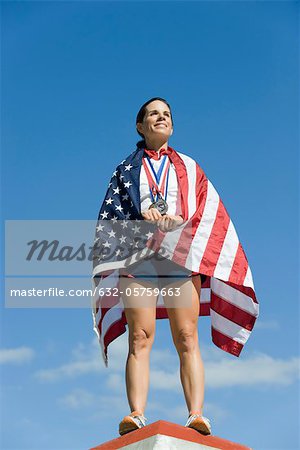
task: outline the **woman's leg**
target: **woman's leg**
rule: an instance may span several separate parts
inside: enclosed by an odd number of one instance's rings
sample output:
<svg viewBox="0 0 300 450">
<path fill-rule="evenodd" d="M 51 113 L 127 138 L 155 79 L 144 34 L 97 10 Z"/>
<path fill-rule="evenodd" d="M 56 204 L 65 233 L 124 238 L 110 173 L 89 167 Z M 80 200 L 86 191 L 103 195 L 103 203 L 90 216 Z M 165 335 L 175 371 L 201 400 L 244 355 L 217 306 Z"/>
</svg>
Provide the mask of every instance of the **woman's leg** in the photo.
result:
<svg viewBox="0 0 300 450">
<path fill-rule="evenodd" d="M 150 351 L 154 340 L 156 316 L 156 298 L 158 297 L 153 294 L 152 296 L 142 295 L 136 296 L 132 294 L 129 296 L 123 296 L 125 313 L 129 330 L 129 348 L 126 366 L 126 386 L 128 401 L 131 411 L 137 411 L 143 415 L 146 405 L 149 386 L 149 369 Z M 127 287 L 130 289 L 133 294 L 135 288 L 139 289 L 145 287 L 155 287 L 150 283 L 133 281 L 133 278 L 120 278 L 120 290 L 125 293 Z"/>
<path fill-rule="evenodd" d="M 197 328 L 200 304 L 199 299 L 201 284 L 200 276 L 195 276 L 185 281 L 176 283 L 166 286 L 169 288 L 180 287 L 180 297 L 170 296 L 165 298 L 165 303 L 168 313 L 173 340 L 180 359 L 180 374 L 186 402 L 190 414 L 193 411 L 202 413 L 204 397 L 204 368 L 200 352 L 198 337 L 198 328 Z"/>
</svg>

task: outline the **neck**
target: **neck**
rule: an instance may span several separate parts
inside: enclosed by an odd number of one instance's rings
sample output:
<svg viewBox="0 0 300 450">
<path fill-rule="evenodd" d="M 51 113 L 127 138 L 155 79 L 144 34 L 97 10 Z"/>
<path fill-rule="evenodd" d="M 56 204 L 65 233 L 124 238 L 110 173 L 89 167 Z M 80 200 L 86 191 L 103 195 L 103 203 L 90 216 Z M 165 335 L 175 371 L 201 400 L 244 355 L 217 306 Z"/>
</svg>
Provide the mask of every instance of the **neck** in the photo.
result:
<svg viewBox="0 0 300 450">
<path fill-rule="evenodd" d="M 163 148 L 167 149 L 168 147 L 168 141 L 167 141 L 163 143 L 160 141 L 161 142 L 146 141 L 146 148 L 149 149 L 154 150 L 158 152 L 159 151 Z"/>
</svg>

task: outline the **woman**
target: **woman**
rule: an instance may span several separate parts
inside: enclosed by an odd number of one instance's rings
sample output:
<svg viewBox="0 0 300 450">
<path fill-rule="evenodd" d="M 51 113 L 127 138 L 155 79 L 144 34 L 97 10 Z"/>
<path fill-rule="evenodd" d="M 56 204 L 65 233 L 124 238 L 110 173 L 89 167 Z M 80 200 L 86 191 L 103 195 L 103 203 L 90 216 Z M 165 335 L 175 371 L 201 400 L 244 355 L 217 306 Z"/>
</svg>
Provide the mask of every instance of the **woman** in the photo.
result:
<svg viewBox="0 0 300 450">
<path fill-rule="evenodd" d="M 238 356 L 247 339 L 245 329 L 250 334 L 258 312 L 250 269 L 243 251 L 237 239 L 233 226 L 221 201 L 197 164 L 187 156 L 177 152 L 168 146 L 168 141 L 173 132 L 173 121 L 170 106 L 164 99 L 157 97 L 149 100 L 141 107 L 136 120 L 136 128 L 143 140 L 138 143 L 137 150 L 119 165 L 113 176 L 106 197 L 99 214 L 99 219 L 126 222 L 126 218 L 142 220 L 156 229 L 156 241 L 151 247 L 151 257 L 143 257 L 143 250 L 139 250 L 140 259 L 122 264 L 122 257 L 109 268 L 116 267 L 119 278 L 118 289 L 122 292 L 123 310 L 118 320 L 124 328 L 115 329 L 116 319 L 111 320 L 111 328 L 100 329 L 108 315 L 101 314 L 101 303 L 94 311 L 95 329 L 105 350 L 105 357 L 107 362 L 107 344 L 123 332 L 127 323 L 129 332 L 129 348 L 126 369 L 126 385 L 128 401 L 131 413 L 123 418 L 119 425 L 120 435 L 145 426 L 145 412 L 149 382 L 149 358 L 154 339 L 156 318 L 168 317 L 173 340 L 180 362 L 180 376 L 188 412 L 188 419 L 185 426 L 193 428 L 206 435 L 211 433 L 210 421 L 203 415 L 204 387 L 204 368 L 198 341 L 198 316 L 211 314 L 217 325 L 213 327 L 213 342 L 222 349 Z M 211 302 L 200 307 L 201 277 L 211 291 Z M 157 288 L 164 292 L 164 315 L 159 317 L 157 310 Z M 223 323 L 240 324 L 239 330 L 223 332 Z M 99 262 L 100 256 L 95 264 L 94 275 L 103 274 L 106 266 Z M 136 292 L 144 292 L 143 287 L 152 289 L 150 297 L 136 296 Z M 125 215 L 126 203 L 129 199 L 132 207 Z M 235 300 L 235 308 L 240 311 L 232 311 L 232 296 Z M 241 318 L 241 311 L 246 311 L 247 316 Z M 224 295 L 219 294 L 218 289 L 227 291 Z M 106 343 L 101 332 L 109 337 Z M 165 257 L 161 257 L 162 250 L 166 250 Z M 124 181 L 130 172 L 131 179 Z M 216 247 L 220 251 L 216 259 Z M 222 302 L 227 301 L 226 310 Z"/>
</svg>

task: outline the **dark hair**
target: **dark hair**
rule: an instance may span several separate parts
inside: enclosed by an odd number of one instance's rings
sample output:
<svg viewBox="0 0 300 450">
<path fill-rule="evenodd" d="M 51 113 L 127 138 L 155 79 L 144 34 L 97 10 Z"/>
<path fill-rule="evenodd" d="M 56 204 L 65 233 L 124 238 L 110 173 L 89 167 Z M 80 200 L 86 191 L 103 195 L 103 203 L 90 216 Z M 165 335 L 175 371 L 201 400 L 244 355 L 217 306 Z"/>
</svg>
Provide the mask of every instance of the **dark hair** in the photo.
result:
<svg viewBox="0 0 300 450">
<path fill-rule="evenodd" d="M 146 106 L 152 102 L 156 100 L 158 100 L 166 104 L 168 107 L 170 111 L 172 124 L 173 124 L 173 119 L 170 105 L 169 104 L 165 99 L 158 97 L 154 97 L 149 100 L 142 105 L 137 115 L 136 120 L 136 124 L 142 122 L 145 116 L 146 112 Z M 137 130 L 138 134 L 144 139 L 140 141 L 137 144 L 138 147 L 144 147 L 145 145 L 144 135 Z"/>
</svg>

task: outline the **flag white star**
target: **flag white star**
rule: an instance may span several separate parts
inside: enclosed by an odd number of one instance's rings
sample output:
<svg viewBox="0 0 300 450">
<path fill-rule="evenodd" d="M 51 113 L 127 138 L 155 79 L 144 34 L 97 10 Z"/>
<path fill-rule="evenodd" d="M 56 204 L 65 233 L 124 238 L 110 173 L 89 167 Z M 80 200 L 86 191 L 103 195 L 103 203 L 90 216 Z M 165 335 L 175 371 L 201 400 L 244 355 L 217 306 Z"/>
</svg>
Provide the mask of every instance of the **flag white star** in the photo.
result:
<svg viewBox="0 0 300 450">
<path fill-rule="evenodd" d="M 119 205 L 115 207 L 116 209 L 117 210 L 121 212 L 123 209 L 124 208 L 120 205 Z"/>
<path fill-rule="evenodd" d="M 117 175 L 117 171 L 114 171 L 113 174 L 113 176 L 116 176 Z"/>
<path fill-rule="evenodd" d="M 117 255 L 115 256 L 121 256 L 121 252 L 122 253 L 120 249 L 117 249 L 115 254 Z"/>
<path fill-rule="evenodd" d="M 133 229 L 132 227 L 132 230 L 134 231 L 134 235 L 135 234 L 140 232 L 140 226 L 139 228 L 136 224 Z"/>
<path fill-rule="evenodd" d="M 115 237 L 116 236 L 116 232 L 112 230 L 108 233 L 108 234 L 110 238 Z"/>
<path fill-rule="evenodd" d="M 104 227 L 104 226 L 99 224 L 96 228 L 97 231 L 100 232 L 98 231 L 103 231 Z"/>
<path fill-rule="evenodd" d="M 127 219 L 130 219 L 131 214 L 128 212 L 125 214 L 125 218 Z"/>
<path fill-rule="evenodd" d="M 114 225 L 118 220 L 116 216 L 115 216 L 111 219 L 113 223 Z"/>
<path fill-rule="evenodd" d="M 105 201 L 107 205 L 112 203 L 114 200 L 111 198 L 110 198 L 106 200 Z"/>
<path fill-rule="evenodd" d="M 133 184 L 129 181 L 125 183 L 124 182 L 124 186 L 127 188 L 128 188 Z"/>
<path fill-rule="evenodd" d="M 125 171 L 130 171 L 133 166 L 130 164 L 126 166 L 125 167 Z"/>
<path fill-rule="evenodd" d="M 104 219 L 108 217 L 108 212 L 107 211 L 103 211 L 105 212 L 101 213 L 102 219 Z"/>
<path fill-rule="evenodd" d="M 146 235 L 149 240 L 153 235 L 153 233 L 149 231 Z"/>
<path fill-rule="evenodd" d="M 128 221 L 124 220 L 121 222 L 121 227 L 122 225 L 123 229 L 128 227 Z"/>
<path fill-rule="evenodd" d="M 120 239 L 120 243 L 124 243 L 126 240 L 126 236 L 124 236 L 122 235 Z"/>
<path fill-rule="evenodd" d="M 124 177 L 124 175 L 120 175 L 119 179 L 120 178 L 121 181 Z"/>
<path fill-rule="evenodd" d="M 107 240 L 104 244 L 103 242 L 103 247 L 108 248 L 112 247 L 111 246 L 111 242 L 110 244 Z"/>
<path fill-rule="evenodd" d="M 129 197 L 128 194 L 126 194 L 122 196 L 122 200 L 128 200 Z"/>
<path fill-rule="evenodd" d="M 119 187 L 115 187 L 117 188 L 113 189 L 113 194 L 119 194 L 120 190 Z"/>
</svg>

